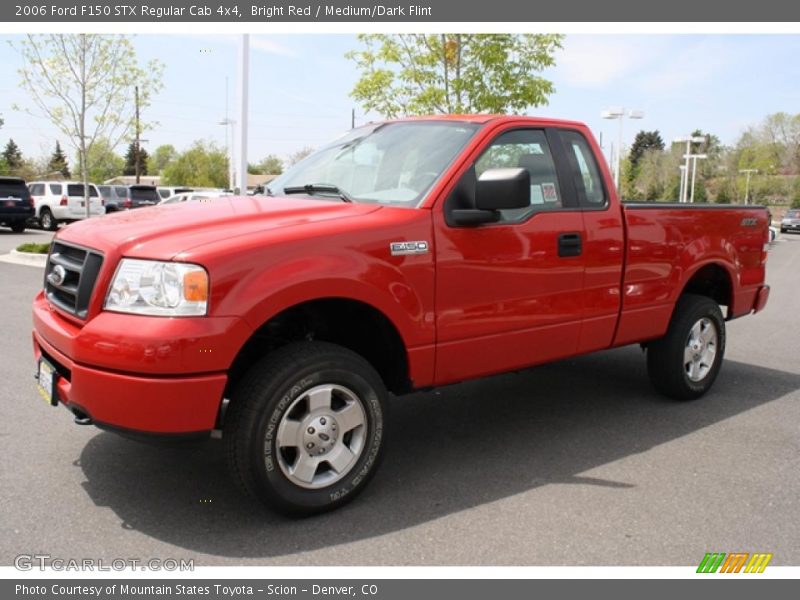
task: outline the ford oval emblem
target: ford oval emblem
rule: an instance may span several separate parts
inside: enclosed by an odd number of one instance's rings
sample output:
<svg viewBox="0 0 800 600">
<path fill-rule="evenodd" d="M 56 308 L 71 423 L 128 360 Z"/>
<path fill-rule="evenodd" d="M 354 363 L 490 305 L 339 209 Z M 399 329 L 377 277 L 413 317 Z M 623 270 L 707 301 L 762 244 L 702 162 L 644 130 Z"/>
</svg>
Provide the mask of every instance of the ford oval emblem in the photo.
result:
<svg viewBox="0 0 800 600">
<path fill-rule="evenodd" d="M 50 273 L 48 274 L 47 279 L 52 285 L 57 286 L 62 285 L 66 277 L 66 271 L 62 265 L 56 265 Z"/>
</svg>

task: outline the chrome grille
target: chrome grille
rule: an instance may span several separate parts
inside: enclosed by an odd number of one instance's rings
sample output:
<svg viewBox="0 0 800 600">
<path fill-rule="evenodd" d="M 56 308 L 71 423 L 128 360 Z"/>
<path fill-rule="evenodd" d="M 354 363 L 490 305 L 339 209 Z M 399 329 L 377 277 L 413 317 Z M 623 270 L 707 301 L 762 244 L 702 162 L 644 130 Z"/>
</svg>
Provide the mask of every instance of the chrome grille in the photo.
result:
<svg viewBox="0 0 800 600">
<path fill-rule="evenodd" d="M 86 318 L 91 297 L 103 260 L 102 253 L 57 241 L 52 245 L 45 270 L 44 288 L 47 299 L 54 305 L 61 310 L 76 316 L 81 319 Z"/>
</svg>

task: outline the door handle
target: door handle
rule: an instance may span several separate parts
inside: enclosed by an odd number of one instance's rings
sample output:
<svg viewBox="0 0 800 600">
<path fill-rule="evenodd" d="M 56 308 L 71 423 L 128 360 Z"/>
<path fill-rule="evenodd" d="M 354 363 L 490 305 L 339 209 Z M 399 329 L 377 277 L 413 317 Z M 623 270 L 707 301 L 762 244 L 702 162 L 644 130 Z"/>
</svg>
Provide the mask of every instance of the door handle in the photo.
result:
<svg viewBox="0 0 800 600">
<path fill-rule="evenodd" d="M 558 237 L 558 257 L 572 257 L 582 255 L 582 238 L 580 233 L 561 233 Z"/>
</svg>

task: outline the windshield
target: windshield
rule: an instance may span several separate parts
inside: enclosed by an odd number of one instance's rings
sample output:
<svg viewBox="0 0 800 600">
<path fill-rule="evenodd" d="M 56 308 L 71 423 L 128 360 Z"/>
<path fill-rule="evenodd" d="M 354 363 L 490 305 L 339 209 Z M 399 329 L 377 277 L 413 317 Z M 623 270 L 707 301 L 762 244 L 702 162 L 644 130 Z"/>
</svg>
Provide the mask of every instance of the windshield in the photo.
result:
<svg viewBox="0 0 800 600">
<path fill-rule="evenodd" d="M 413 207 L 419 204 L 433 185 L 471 138 L 479 126 L 471 123 L 436 121 L 420 121 L 370 125 L 354 130 L 349 134 L 308 157 L 271 182 L 267 189 L 268 193 L 281 196 L 286 188 L 310 186 L 308 194 L 329 197 L 338 195 L 329 191 L 314 191 L 312 186 L 335 186 L 346 196 L 357 202 L 376 203 Z"/>
<path fill-rule="evenodd" d="M 789 218 L 800 218 L 800 211 L 791 210 L 786 213 L 786 217 Z"/>
</svg>

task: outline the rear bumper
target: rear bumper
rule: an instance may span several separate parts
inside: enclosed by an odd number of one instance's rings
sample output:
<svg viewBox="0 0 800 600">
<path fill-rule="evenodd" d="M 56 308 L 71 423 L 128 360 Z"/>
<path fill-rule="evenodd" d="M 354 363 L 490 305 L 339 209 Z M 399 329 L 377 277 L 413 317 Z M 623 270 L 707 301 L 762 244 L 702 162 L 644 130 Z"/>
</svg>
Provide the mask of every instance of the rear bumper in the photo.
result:
<svg viewBox="0 0 800 600">
<path fill-rule="evenodd" d="M 34 212 L 32 208 L 31 209 L 21 210 L 10 210 L 8 209 L 4 210 L 0 209 L 0 223 L 10 223 L 25 222 L 34 216 Z"/>
<path fill-rule="evenodd" d="M 767 304 L 770 292 L 770 286 L 765 285 L 760 287 L 756 295 L 753 306 L 753 313 L 757 313 L 761 311 Z"/>
</svg>

